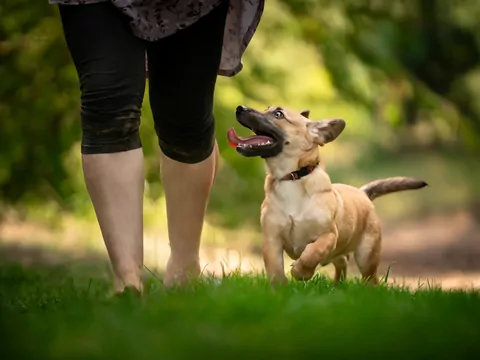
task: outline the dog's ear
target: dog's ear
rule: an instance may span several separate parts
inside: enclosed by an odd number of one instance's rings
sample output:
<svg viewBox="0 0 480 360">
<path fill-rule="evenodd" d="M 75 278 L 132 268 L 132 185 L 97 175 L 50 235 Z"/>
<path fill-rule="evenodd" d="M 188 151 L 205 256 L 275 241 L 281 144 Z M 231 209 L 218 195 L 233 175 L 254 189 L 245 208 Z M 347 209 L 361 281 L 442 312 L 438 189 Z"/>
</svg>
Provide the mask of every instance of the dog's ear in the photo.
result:
<svg viewBox="0 0 480 360">
<path fill-rule="evenodd" d="M 316 144 L 322 146 L 336 139 L 343 131 L 346 125 L 345 121 L 342 119 L 324 119 L 326 120 L 312 121 L 308 122 L 306 126 L 308 131 L 313 138 Z"/>
<path fill-rule="evenodd" d="M 309 118 L 310 112 L 310 110 L 308 109 L 305 109 L 299 113 L 306 118 Z"/>
</svg>

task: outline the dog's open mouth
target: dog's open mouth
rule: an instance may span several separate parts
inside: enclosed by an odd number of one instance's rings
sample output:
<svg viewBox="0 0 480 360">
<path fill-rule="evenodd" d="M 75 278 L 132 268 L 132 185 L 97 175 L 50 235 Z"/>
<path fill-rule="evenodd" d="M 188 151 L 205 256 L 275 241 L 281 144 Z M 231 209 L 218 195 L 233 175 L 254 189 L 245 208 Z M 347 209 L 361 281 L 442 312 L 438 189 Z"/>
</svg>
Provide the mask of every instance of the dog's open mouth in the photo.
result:
<svg viewBox="0 0 480 360">
<path fill-rule="evenodd" d="M 248 157 L 253 157 L 258 156 L 264 158 L 276 156 L 282 151 L 284 136 L 283 131 L 277 126 L 265 115 L 255 110 L 243 106 L 239 106 L 236 111 L 236 118 L 240 125 L 252 131 L 254 135 L 246 137 L 241 137 L 237 135 L 233 127 L 227 131 L 227 138 L 230 146 L 234 147 L 239 154 Z"/>
<path fill-rule="evenodd" d="M 247 148 L 251 149 L 255 148 L 259 148 L 273 145 L 275 142 L 274 138 L 265 134 L 259 133 L 255 133 L 255 135 L 247 137 L 241 137 L 237 135 L 233 127 L 228 130 L 227 135 L 228 140 L 230 145 L 234 148 Z"/>
</svg>

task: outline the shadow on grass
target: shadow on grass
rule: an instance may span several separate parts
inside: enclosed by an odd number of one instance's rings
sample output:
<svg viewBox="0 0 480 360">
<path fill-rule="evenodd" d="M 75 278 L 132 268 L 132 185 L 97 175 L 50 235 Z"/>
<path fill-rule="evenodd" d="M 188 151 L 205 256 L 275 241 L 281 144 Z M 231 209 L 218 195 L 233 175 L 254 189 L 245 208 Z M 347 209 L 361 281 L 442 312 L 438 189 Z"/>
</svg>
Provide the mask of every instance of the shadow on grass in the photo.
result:
<svg viewBox="0 0 480 360">
<path fill-rule="evenodd" d="M 108 276 L 110 271 L 108 260 L 104 257 L 94 252 L 84 252 L 77 254 L 68 251 L 63 251 L 47 248 L 43 246 L 7 244 L 0 244 L 0 260 L 3 265 L 15 265 L 27 268 L 55 269 L 84 277 L 101 277 Z"/>
</svg>

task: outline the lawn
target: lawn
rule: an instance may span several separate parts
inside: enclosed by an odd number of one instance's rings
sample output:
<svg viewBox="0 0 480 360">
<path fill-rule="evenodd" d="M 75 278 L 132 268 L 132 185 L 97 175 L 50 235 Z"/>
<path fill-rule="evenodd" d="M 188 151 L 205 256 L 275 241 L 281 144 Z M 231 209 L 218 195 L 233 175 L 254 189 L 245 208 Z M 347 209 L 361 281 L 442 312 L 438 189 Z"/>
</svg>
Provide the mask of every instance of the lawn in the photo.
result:
<svg viewBox="0 0 480 360">
<path fill-rule="evenodd" d="M 421 283 L 417 291 L 383 285 L 375 288 L 365 286 L 353 280 L 335 287 L 327 278 L 317 277 L 307 283 L 292 282 L 282 289 L 272 290 L 264 277 L 232 275 L 221 280 L 212 278 L 193 284 L 188 289 L 163 292 L 160 278 L 152 276 L 146 280 L 146 291 L 142 299 L 126 296 L 122 298 L 108 298 L 108 282 L 101 279 L 91 279 L 71 274 L 63 268 L 26 268 L 5 264 L 0 267 L 0 290 L 2 345 L 3 359 L 29 358 L 42 359 L 231 359 L 392 359 L 460 359 L 476 355 L 480 339 L 480 296 L 478 292 L 442 291 Z"/>
</svg>

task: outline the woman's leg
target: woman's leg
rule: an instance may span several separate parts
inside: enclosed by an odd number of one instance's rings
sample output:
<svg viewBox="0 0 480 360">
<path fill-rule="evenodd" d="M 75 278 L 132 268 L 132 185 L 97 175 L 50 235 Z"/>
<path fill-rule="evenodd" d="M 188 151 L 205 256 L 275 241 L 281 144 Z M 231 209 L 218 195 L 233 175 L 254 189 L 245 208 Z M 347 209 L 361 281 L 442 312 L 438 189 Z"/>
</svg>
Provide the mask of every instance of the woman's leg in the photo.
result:
<svg viewBox="0 0 480 360">
<path fill-rule="evenodd" d="M 171 253 L 164 281 L 165 286 L 184 283 L 192 276 L 198 276 L 200 272 L 199 257 L 200 240 L 207 204 L 217 167 L 218 151 L 214 137 L 213 101 L 215 84 L 221 55 L 225 22 L 228 6 L 227 0 L 211 13 L 191 26 L 169 37 L 148 45 L 150 100 L 162 153 L 161 164 L 161 174 L 165 191 Z"/>
<path fill-rule="evenodd" d="M 141 290 L 141 272 L 143 265 L 143 208 L 144 166 L 140 139 L 138 131 L 143 97 L 145 88 L 145 50 L 144 43 L 132 35 L 128 23 L 128 19 L 109 2 L 89 5 L 59 6 L 66 41 L 78 73 L 81 88 L 82 152 L 83 170 L 87 188 L 93 204 L 114 272 L 114 287 L 116 292 L 122 291 L 126 285 Z"/>
</svg>

